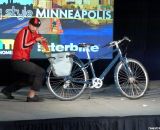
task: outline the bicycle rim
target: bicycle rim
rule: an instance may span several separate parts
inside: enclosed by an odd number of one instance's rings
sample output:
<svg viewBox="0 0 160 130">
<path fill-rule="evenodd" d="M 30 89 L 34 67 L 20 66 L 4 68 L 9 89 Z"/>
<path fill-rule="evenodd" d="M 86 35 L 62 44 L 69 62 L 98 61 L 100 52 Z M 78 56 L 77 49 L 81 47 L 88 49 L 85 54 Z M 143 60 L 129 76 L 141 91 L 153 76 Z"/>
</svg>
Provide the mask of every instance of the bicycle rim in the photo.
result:
<svg viewBox="0 0 160 130">
<path fill-rule="evenodd" d="M 136 99 L 142 97 L 146 91 L 148 86 L 148 75 L 145 68 L 144 67 L 139 61 L 132 59 L 128 59 L 128 65 L 132 73 L 132 76 L 128 75 L 128 73 L 125 68 L 122 62 L 120 62 L 117 66 L 115 73 L 115 82 L 117 86 L 120 90 L 122 94 L 129 98 L 134 99 Z"/>
<path fill-rule="evenodd" d="M 68 77 L 58 77 L 54 76 L 53 72 L 52 72 L 50 68 L 49 73 L 49 75 L 47 81 L 47 85 L 49 89 L 58 99 L 63 100 L 72 100 L 78 98 L 82 93 L 86 87 L 88 85 L 84 82 L 86 82 L 88 78 L 87 71 L 84 69 L 82 69 L 80 63 L 74 60 L 73 63 L 73 65 L 70 77 L 67 81 L 66 78 Z M 81 81 L 83 82 L 78 82 Z M 74 79 L 74 83 L 73 81 Z"/>
</svg>

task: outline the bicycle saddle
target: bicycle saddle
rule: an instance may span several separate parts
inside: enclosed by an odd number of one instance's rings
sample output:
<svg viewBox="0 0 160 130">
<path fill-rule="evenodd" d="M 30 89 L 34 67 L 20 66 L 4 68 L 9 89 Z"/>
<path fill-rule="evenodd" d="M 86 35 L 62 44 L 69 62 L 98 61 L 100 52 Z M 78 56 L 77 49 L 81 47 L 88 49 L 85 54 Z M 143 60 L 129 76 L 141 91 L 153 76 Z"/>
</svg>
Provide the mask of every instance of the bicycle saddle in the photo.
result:
<svg viewBox="0 0 160 130">
<path fill-rule="evenodd" d="M 88 47 L 96 45 L 95 44 L 83 43 L 82 43 L 77 46 L 79 47 Z"/>
</svg>

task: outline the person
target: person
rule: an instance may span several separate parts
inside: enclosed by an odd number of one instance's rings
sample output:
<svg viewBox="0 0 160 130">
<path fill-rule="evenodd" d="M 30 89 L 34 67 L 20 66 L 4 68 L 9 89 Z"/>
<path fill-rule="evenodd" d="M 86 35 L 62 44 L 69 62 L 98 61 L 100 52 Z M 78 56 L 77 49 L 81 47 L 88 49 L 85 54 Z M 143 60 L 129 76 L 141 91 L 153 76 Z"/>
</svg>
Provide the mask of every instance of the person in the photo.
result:
<svg viewBox="0 0 160 130">
<path fill-rule="evenodd" d="M 30 86 L 31 84 L 30 89 L 28 93 L 26 101 L 29 102 L 36 102 L 43 101 L 37 94 L 37 93 L 40 89 L 40 88 L 43 84 L 44 79 L 45 75 L 45 70 L 41 67 L 34 63 L 30 61 L 30 54 L 34 44 L 38 43 L 38 42 L 42 44 L 47 51 L 48 49 L 46 39 L 39 34 L 38 33 L 38 28 L 40 27 L 41 23 L 40 19 L 38 18 L 31 18 L 29 21 L 28 26 L 25 27 L 19 31 L 15 39 L 13 51 L 12 60 L 11 64 L 14 71 L 22 73 L 28 76 L 28 80 L 26 79 L 27 82 Z M 15 92 L 20 89 L 24 86 L 24 83 L 20 80 L 19 80 L 14 83 L 2 89 L 1 92 L 9 99 L 14 99 L 14 96 L 12 96 L 12 93 Z"/>
</svg>

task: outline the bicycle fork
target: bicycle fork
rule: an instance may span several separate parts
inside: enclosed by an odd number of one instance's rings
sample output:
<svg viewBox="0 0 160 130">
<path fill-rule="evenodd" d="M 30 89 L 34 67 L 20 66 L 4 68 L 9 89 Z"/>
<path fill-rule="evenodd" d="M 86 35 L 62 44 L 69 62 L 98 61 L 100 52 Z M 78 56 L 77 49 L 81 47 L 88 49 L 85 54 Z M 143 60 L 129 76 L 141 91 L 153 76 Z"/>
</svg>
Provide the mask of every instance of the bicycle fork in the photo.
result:
<svg viewBox="0 0 160 130">
<path fill-rule="evenodd" d="M 128 77 L 128 82 L 131 83 L 131 84 L 136 82 L 136 80 L 132 71 L 128 63 L 128 59 L 125 57 L 122 62 L 123 62 L 124 67 Z"/>
</svg>

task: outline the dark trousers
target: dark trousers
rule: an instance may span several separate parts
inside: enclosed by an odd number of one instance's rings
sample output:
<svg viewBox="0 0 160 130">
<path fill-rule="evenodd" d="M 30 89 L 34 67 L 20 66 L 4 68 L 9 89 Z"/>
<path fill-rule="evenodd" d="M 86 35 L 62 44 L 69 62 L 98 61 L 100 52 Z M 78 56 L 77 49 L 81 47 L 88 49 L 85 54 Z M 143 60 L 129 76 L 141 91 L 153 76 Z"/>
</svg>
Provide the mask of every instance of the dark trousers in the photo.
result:
<svg viewBox="0 0 160 130">
<path fill-rule="evenodd" d="M 19 60 L 17 61 L 12 61 L 12 63 L 11 64 L 13 69 L 16 74 L 16 76 L 18 79 L 12 84 L 4 88 L 6 91 L 10 92 L 14 92 L 20 89 L 26 85 L 30 85 L 30 87 L 32 90 L 39 91 L 41 86 L 42 86 L 45 78 L 45 70 L 39 66 L 32 62 L 27 61 L 23 61 Z M 23 73 L 23 77 L 22 75 Z"/>
</svg>

